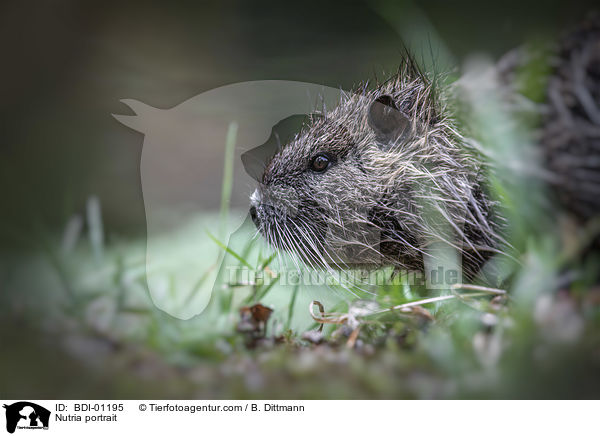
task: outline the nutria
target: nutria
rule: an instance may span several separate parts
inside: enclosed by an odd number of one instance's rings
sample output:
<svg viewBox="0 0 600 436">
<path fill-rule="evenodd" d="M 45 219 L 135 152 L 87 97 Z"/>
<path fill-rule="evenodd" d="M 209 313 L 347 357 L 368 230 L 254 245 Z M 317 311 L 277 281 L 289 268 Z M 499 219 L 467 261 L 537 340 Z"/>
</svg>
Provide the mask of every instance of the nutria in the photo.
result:
<svg viewBox="0 0 600 436">
<path fill-rule="evenodd" d="M 395 75 L 385 82 L 370 88 L 366 85 L 345 96 L 337 108 L 330 112 L 312 114 L 301 130 L 267 162 L 258 187 L 251 197 L 250 214 L 259 231 L 273 247 L 291 253 L 309 265 L 320 268 L 391 265 L 398 269 L 423 270 L 425 258 L 432 255 L 428 247 L 441 242 L 457 250 L 461 255 L 465 277 L 472 278 L 492 255 L 506 252 L 509 246 L 504 238 L 507 225 L 501 206 L 492 196 L 487 187 L 488 163 L 457 121 L 447 91 L 441 88 L 408 57 Z M 597 136 L 583 140 L 590 144 L 584 151 L 600 159 Z M 596 41 L 593 54 L 585 54 L 588 61 L 598 59 L 598 31 L 590 33 Z M 553 171 L 560 160 L 549 151 L 546 155 Z M 554 113 L 551 107 L 544 110 L 547 124 Z M 598 180 L 593 178 L 592 191 L 599 189 Z M 563 64 L 572 61 L 562 50 Z M 598 76 L 593 76 L 594 86 L 598 87 Z M 570 135 L 577 140 L 581 141 L 582 135 Z M 573 184 L 557 184 L 571 189 Z M 563 159 L 569 153 L 561 149 Z"/>
</svg>

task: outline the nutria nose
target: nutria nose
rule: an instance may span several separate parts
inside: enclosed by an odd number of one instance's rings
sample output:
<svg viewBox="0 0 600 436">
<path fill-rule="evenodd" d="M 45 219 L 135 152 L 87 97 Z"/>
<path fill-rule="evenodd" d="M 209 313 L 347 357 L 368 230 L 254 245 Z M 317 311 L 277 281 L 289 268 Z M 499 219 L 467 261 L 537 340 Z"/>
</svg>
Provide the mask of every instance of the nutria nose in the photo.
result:
<svg viewBox="0 0 600 436">
<path fill-rule="evenodd" d="M 250 215 L 253 222 L 258 229 L 259 226 L 259 221 L 256 208 L 254 205 L 250 206 Z"/>
</svg>

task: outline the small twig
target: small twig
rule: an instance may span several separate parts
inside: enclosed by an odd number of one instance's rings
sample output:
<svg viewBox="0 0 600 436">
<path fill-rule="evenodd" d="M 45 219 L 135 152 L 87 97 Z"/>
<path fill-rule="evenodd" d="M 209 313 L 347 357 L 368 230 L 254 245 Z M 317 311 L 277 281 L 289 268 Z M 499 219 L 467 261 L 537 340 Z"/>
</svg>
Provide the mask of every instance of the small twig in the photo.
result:
<svg viewBox="0 0 600 436">
<path fill-rule="evenodd" d="M 349 318 L 349 314 L 335 313 L 326 314 L 323 307 L 322 303 L 314 299 L 309 306 L 309 311 L 312 318 L 317 322 L 321 324 L 319 331 L 322 331 L 323 325 L 326 324 L 342 324 L 346 322 Z M 315 315 L 313 311 L 314 305 L 318 305 L 321 315 L 321 316 Z"/>
<path fill-rule="evenodd" d="M 348 339 L 346 343 L 346 345 L 348 348 L 352 348 L 355 346 L 360 330 L 360 324 L 358 327 L 353 330 Z"/>
<path fill-rule="evenodd" d="M 426 299 L 420 300 L 415 301 L 399 305 L 373 312 L 373 314 L 379 314 L 412 307 L 430 303 L 452 299 L 457 298 L 453 295 L 444 295 L 442 296 L 434 297 Z"/>
<path fill-rule="evenodd" d="M 458 283 L 450 286 L 451 291 L 455 291 L 460 289 L 465 290 L 479 291 L 496 295 L 505 295 L 508 291 L 496 288 L 492 288 L 478 285 Z"/>
</svg>

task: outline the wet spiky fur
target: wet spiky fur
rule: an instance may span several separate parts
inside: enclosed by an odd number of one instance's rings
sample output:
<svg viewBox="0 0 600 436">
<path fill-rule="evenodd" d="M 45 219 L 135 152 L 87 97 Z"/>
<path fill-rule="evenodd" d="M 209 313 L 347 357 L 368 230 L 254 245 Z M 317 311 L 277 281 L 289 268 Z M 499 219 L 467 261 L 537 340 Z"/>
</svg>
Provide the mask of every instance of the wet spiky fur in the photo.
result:
<svg viewBox="0 0 600 436">
<path fill-rule="evenodd" d="M 480 156 L 459 133 L 446 105 L 443 94 L 407 60 L 395 77 L 372 88 L 365 85 L 354 93 L 345 95 L 339 106 L 329 113 L 319 114 L 288 144 L 271 158 L 252 198 L 254 218 L 259 230 L 274 247 L 292 253 L 310 265 L 324 268 L 392 265 L 399 269 L 422 270 L 427 257 L 433 255 L 428 248 L 441 241 L 462 254 L 463 269 L 467 276 L 473 276 L 489 256 L 498 250 L 500 225 L 494 214 L 494 204 L 486 194 L 484 185 L 485 169 Z M 388 143 L 380 139 L 367 120 L 370 104 L 380 96 L 391 96 L 395 105 L 411 122 L 410 135 Z M 316 173 L 309 168 L 312 158 L 323 151 L 330 154 L 335 160 L 325 173 Z"/>
</svg>

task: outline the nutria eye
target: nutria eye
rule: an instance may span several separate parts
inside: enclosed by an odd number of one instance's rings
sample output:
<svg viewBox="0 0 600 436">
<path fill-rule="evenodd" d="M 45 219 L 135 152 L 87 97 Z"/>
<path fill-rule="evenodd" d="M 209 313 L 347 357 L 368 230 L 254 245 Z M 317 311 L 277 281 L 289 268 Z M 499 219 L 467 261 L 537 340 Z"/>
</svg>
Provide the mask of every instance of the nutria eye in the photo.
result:
<svg viewBox="0 0 600 436">
<path fill-rule="evenodd" d="M 312 171 L 319 172 L 323 172 L 328 169 L 332 162 L 332 158 L 326 154 L 322 153 L 315 156 L 311 162 L 310 167 Z"/>
</svg>

